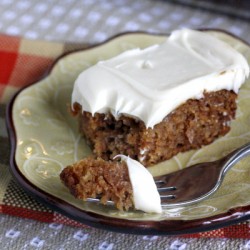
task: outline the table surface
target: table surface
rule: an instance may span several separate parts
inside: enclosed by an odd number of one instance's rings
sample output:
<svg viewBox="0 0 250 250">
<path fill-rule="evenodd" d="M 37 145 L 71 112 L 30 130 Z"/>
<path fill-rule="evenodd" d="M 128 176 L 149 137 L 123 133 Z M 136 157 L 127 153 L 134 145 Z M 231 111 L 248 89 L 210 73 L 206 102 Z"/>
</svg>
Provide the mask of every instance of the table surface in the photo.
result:
<svg viewBox="0 0 250 250">
<path fill-rule="evenodd" d="M 127 31 L 146 31 L 159 33 L 168 33 L 175 29 L 182 28 L 217 28 L 226 30 L 250 42 L 250 28 L 248 11 L 240 6 L 234 7 L 213 4 L 208 2 L 204 6 L 200 3 L 198 7 L 194 6 L 195 1 L 177 1 L 178 3 L 171 1 L 154 1 L 114 0 L 108 1 L 86 0 L 79 1 L 67 0 L 45 0 L 41 1 L 31 0 L 18 1 L 12 0 L 0 0 L 0 32 L 4 34 L 19 36 L 34 40 L 40 39 L 50 41 L 85 43 L 91 44 L 101 42 L 113 35 Z M 44 223 L 33 220 L 24 219 L 0 213 L 0 249 L 104 249 L 108 250 L 115 249 L 171 249 L 175 250 L 190 249 L 250 249 L 250 239 L 204 238 L 189 238 L 172 236 L 167 237 L 161 236 L 144 236 L 128 235 L 109 232 L 93 228 L 79 228 L 56 223 Z M 3 123 L 0 119 L 1 133 L 6 135 Z"/>
</svg>

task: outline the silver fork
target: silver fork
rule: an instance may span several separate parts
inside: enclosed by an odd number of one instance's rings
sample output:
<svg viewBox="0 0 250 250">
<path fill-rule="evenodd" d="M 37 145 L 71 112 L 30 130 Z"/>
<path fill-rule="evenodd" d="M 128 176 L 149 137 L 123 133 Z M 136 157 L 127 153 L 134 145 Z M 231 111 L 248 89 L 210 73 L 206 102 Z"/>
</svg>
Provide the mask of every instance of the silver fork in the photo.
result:
<svg viewBox="0 0 250 250">
<path fill-rule="evenodd" d="M 161 203 L 162 207 L 167 208 L 171 208 L 190 205 L 195 203 L 200 202 L 206 199 L 218 190 L 228 170 L 232 168 L 238 161 L 250 154 L 250 143 L 248 143 L 243 146 L 233 151 L 224 157 L 218 160 L 211 162 L 199 163 L 184 169 L 165 175 L 154 178 L 161 198 Z M 98 198 L 89 198 L 86 200 L 93 202 L 98 202 L 101 200 Z M 108 204 L 114 205 L 113 201 L 108 201 Z"/>
</svg>

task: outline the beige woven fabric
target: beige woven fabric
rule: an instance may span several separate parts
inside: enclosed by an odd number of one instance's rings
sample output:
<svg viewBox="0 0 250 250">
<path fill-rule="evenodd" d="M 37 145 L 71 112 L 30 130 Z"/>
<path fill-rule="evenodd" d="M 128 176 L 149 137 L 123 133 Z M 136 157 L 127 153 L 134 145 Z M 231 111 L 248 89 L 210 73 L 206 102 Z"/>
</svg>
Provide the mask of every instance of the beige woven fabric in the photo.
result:
<svg viewBox="0 0 250 250">
<path fill-rule="evenodd" d="M 241 18 L 249 16 L 245 14 L 247 10 L 241 1 L 211 1 L 192 1 L 194 0 L 183 1 L 179 0 L 180 4 L 175 4 L 174 1 L 146 0 L 47 0 L 40 1 L 36 0 L 25 0 L 21 1 L 9 0 L 0 0 L 0 32 L 6 33 L 12 35 L 20 35 L 30 39 L 41 39 L 74 42 L 99 42 L 104 40 L 111 36 L 121 32 L 138 30 L 167 33 L 174 29 L 186 27 L 191 28 L 218 28 L 226 30 L 245 39 L 250 42 L 250 25 L 246 18 Z M 231 18 L 222 13 L 232 13 L 236 16 Z M 193 8 L 190 6 L 195 6 L 195 2 L 198 8 Z M 205 11 L 210 8 L 213 12 Z"/>
<path fill-rule="evenodd" d="M 143 236 L 129 235 L 109 232 L 98 229 L 89 228 L 83 229 L 76 228 L 54 223 L 46 224 L 40 223 L 36 221 L 24 219 L 25 220 L 18 220 L 14 217 L 5 215 L 0 217 L 0 249 L 7 249 L 15 250 L 26 249 L 34 249 L 53 250 L 58 249 L 77 250 L 81 249 L 92 250 L 124 250 L 128 249 L 145 250 L 200 250 L 232 250 L 237 249 L 248 250 L 250 246 L 250 242 L 249 239 L 215 239 L 203 238 L 199 239 L 189 238 L 183 238 L 171 236 Z"/>
</svg>

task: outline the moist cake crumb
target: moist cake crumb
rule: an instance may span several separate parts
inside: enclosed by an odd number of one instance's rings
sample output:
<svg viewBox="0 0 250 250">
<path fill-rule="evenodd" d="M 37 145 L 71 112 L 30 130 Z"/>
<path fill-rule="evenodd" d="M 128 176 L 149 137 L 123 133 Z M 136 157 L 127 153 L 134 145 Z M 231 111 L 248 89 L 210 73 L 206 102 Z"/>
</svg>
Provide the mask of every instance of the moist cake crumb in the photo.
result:
<svg viewBox="0 0 250 250">
<path fill-rule="evenodd" d="M 80 132 L 84 136 L 96 155 L 101 158 L 107 160 L 113 159 L 115 155 L 120 154 L 127 155 L 147 166 L 169 159 L 181 152 L 185 152 L 192 149 L 197 149 L 205 145 L 212 143 L 215 139 L 228 133 L 230 129 L 230 121 L 235 118 L 237 94 L 232 91 L 224 90 L 213 92 L 204 92 L 203 98 L 197 99 L 190 99 L 178 107 L 168 115 L 159 123 L 152 128 L 146 128 L 144 122 L 134 118 L 123 115 L 117 119 L 110 113 L 105 114 L 97 113 L 93 115 L 89 112 L 83 111 L 81 106 L 75 102 L 74 107 L 74 113 L 79 116 Z"/>
<path fill-rule="evenodd" d="M 110 200 L 114 202 L 116 207 L 120 210 L 127 210 L 133 206 L 133 194 L 128 172 L 128 169 L 125 162 L 121 161 L 106 161 L 100 158 L 95 159 L 90 156 L 67 167 L 61 172 L 60 177 L 65 186 L 69 188 L 71 194 L 77 198 L 85 201 L 88 198 L 93 198 L 100 197 L 100 203 L 105 204 Z"/>
</svg>

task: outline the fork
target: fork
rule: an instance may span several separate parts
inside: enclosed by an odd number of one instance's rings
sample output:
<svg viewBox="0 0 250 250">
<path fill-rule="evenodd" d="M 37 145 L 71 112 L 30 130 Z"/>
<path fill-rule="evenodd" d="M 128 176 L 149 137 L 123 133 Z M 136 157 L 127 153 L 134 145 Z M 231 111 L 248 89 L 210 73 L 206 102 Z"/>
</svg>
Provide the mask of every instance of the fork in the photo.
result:
<svg viewBox="0 0 250 250">
<path fill-rule="evenodd" d="M 222 183 L 225 176 L 229 169 L 230 169 L 239 161 L 243 158 L 250 154 L 250 142 L 233 151 L 227 155 L 220 159 L 212 162 L 199 163 L 181 170 L 162 176 L 154 177 L 155 182 L 159 193 L 161 198 L 161 203 L 162 207 L 167 208 L 173 208 L 177 207 L 190 205 L 199 202 L 203 201 L 216 192 Z M 101 200 L 98 198 L 88 198 L 87 201 L 95 202 L 99 202 Z M 112 205 L 115 204 L 111 201 L 108 201 L 107 205 L 108 204 Z"/>
<path fill-rule="evenodd" d="M 226 174 L 235 164 L 243 158 L 250 154 L 250 143 L 248 143 L 236 149 L 227 155 L 220 159 L 212 162 L 199 163 L 181 170 L 162 176 L 156 177 L 155 180 L 161 199 L 162 203 L 162 207 L 168 208 L 172 208 L 181 206 L 185 206 L 200 202 L 206 199 L 218 190 L 221 185 Z"/>
</svg>

